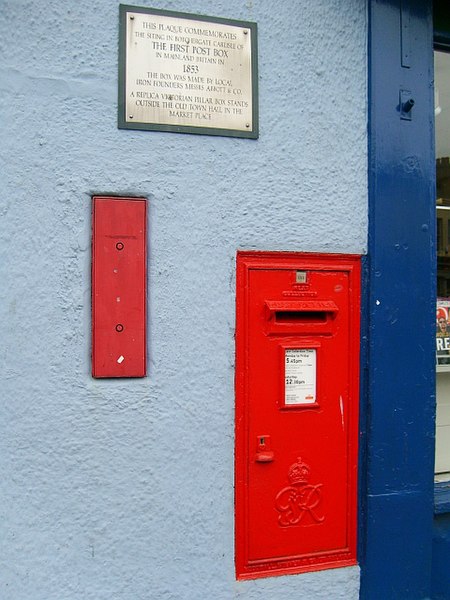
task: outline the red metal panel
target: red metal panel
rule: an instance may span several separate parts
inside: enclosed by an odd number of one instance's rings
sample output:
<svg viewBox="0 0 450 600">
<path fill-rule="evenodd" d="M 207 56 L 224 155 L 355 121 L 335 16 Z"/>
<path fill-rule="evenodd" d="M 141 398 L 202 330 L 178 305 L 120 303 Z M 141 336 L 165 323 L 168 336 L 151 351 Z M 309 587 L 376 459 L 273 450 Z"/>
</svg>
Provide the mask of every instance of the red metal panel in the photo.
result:
<svg viewBox="0 0 450 600">
<path fill-rule="evenodd" d="M 264 253 L 239 253 L 237 285 L 236 446 L 236 572 L 239 579 L 300 572 L 356 564 L 356 529 L 359 351 L 360 257 L 344 255 L 323 255 Z M 307 282 L 298 284 L 297 271 L 307 272 Z M 276 314 L 279 310 L 281 319 L 278 327 Z"/>
<path fill-rule="evenodd" d="M 94 377 L 143 377 L 146 373 L 146 198 L 93 197 L 92 275 L 92 373 Z"/>
</svg>

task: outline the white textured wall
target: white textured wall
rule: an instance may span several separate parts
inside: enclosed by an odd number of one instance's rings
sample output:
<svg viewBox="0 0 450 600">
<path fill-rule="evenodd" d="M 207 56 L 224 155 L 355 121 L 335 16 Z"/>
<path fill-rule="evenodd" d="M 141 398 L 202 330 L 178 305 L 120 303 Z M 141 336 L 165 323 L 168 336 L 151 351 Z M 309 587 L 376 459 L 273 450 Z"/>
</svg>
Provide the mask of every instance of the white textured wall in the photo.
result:
<svg viewBox="0 0 450 600">
<path fill-rule="evenodd" d="M 258 22 L 259 46 L 260 136 L 258 141 L 208 136 L 117 130 L 118 1 L 110 0 L 2 0 L 0 14 L 0 300 L 1 322 L 0 367 L 0 597 L 4 600 L 119 600 L 346 599 L 358 598 L 358 567 L 238 583 L 234 577 L 233 519 L 234 377 L 234 264 L 236 249 L 319 251 L 365 253 L 367 232 L 366 79 L 366 5 L 360 0 L 221 0 L 143 1 L 140 5 Z M 94 381 L 90 376 L 90 196 L 97 192 L 148 196 L 149 200 L 149 377 L 142 380 Z"/>
</svg>

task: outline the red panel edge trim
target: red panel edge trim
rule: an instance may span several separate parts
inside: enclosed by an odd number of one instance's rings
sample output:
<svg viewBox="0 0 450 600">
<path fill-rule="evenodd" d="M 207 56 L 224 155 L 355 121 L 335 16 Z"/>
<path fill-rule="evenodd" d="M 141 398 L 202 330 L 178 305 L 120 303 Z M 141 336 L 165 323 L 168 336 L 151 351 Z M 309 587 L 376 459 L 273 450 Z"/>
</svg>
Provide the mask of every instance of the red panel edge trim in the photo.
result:
<svg viewBox="0 0 450 600">
<path fill-rule="evenodd" d="M 345 559 L 328 562 L 310 564 L 301 566 L 302 565 L 297 565 L 290 567 L 277 567 L 274 569 L 268 569 L 266 568 L 258 570 L 253 569 L 237 574 L 236 577 L 238 581 L 252 580 L 260 578 L 300 574 L 308 572 L 313 572 L 357 565 L 356 558 Z"/>
</svg>

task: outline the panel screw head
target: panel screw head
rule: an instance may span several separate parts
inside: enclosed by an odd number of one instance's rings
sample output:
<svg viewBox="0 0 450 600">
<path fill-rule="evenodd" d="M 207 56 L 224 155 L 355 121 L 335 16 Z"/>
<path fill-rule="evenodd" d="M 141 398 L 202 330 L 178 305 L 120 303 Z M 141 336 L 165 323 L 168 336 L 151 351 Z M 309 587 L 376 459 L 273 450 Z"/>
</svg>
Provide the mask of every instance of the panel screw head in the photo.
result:
<svg viewBox="0 0 450 600">
<path fill-rule="evenodd" d="M 115 330 L 118 332 L 122 332 L 124 330 L 124 326 L 120 323 L 116 325 Z"/>
<path fill-rule="evenodd" d="M 125 245 L 121 242 L 117 242 L 116 245 L 116 249 L 120 251 L 123 250 L 124 246 Z"/>
</svg>

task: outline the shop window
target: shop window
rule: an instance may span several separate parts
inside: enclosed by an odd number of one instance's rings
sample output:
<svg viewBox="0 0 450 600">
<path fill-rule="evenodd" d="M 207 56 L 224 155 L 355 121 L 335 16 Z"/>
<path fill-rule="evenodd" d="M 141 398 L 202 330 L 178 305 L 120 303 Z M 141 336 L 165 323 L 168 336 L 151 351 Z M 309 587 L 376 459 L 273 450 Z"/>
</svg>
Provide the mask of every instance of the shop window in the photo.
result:
<svg viewBox="0 0 450 600">
<path fill-rule="evenodd" d="M 436 195 L 437 231 L 437 289 L 436 330 L 436 382 L 437 404 L 436 427 L 436 450 L 435 469 L 437 481 L 450 480 L 450 53 L 435 51 L 435 121 L 436 143 Z"/>
</svg>

